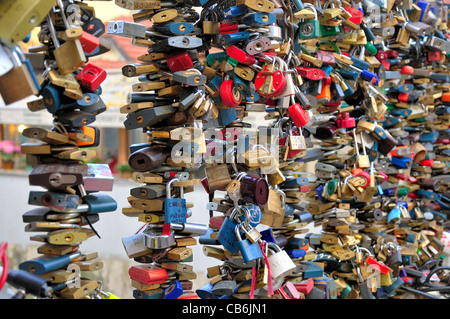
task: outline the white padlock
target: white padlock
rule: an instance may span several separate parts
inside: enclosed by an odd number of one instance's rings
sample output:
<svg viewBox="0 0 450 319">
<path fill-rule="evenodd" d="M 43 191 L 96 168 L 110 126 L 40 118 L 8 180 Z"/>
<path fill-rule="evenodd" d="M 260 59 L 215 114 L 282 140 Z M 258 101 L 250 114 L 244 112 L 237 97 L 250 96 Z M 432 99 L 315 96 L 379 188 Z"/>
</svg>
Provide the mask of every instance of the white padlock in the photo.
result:
<svg viewBox="0 0 450 319">
<path fill-rule="evenodd" d="M 272 276 L 274 280 L 282 279 L 292 273 L 296 268 L 296 266 L 287 253 L 274 243 L 267 243 L 269 249 L 272 250 L 272 254 L 268 257 L 268 261 L 270 265 Z"/>
</svg>

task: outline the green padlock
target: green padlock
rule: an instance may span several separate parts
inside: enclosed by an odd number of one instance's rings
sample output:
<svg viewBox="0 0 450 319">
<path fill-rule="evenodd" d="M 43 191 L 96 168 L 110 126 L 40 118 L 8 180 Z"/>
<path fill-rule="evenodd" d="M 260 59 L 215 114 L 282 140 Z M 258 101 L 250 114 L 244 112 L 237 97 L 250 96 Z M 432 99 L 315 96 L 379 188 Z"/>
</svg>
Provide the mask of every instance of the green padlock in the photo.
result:
<svg viewBox="0 0 450 319">
<path fill-rule="evenodd" d="M 328 26 L 320 24 L 319 27 L 320 27 L 320 31 L 321 37 L 325 37 L 334 36 L 342 32 L 339 26 Z"/>
<path fill-rule="evenodd" d="M 309 8 L 310 9 L 314 12 L 314 19 L 298 23 L 299 29 L 299 34 L 298 32 L 299 39 L 308 39 L 317 38 L 321 36 L 320 33 L 320 24 L 317 16 L 317 12 L 316 8 L 312 5 L 307 3 L 305 3 L 305 7 Z"/>
</svg>

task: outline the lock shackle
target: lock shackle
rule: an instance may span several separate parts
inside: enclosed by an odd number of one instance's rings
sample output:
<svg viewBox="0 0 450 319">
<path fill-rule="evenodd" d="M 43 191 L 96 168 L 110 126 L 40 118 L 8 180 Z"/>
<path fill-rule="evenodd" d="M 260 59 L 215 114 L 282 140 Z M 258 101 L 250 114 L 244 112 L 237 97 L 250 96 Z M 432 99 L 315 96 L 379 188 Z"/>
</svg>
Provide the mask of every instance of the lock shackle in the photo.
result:
<svg viewBox="0 0 450 319">
<path fill-rule="evenodd" d="M 336 53 L 339 54 L 341 54 L 341 50 L 340 49 L 337 45 L 337 44 L 331 41 L 325 40 L 321 40 L 316 43 L 316 49 L 319 49 L 319 46 L 322 44 L 328 44 L 334 48 Z"/>
<path fill-rule="evenodd" d="M 166 184 L 166 198 L 171 198 L 171 186 L 175 181 L 179 181 L 181 180 L 177 177 L 172 179 Z M 182 185 L 180 188 L 180 196 L 182 199 L 184 194 L 183 191 L 184 191 Z"/>
<path fill-rule="evenodd" d="M 365 52 L 365 46 L 363 45 L 356 45 L 358 46 L 354 46 L 350 49 L 349 54 L 351 56 L 356 56 L 356 52 L 360 53 L 359 54 L 359 59 L 363 59 L 362 58 Z"/>
<path fill-rule="evenodd" d="M 236 162 L 236 158 L 237 148 L 235 145 L 234 147 L 227 149 L 226 154 L 226 158 L 228 161 L 228 154 L 232 155 L 231 156 L 231 163 L 230 163 L 235 173 L 237 173 L 240 171 L 237 168 Z"/>
<path fill-rule="evenodd" d="M 279 138 L 282 138 L 284 133 L 282 127 L 285 122 L 287 122 L 289 123 L 290 118 L 288 117 L 282 117 L 275 123 L 274 128 L 278 128 L 279 130 Z"/>
<path fill-rule="evenodd" d="M 50 35 L 52 39 L 53 45 L 54 43 L 55 48 L 59 48 L 60 46 L 60 44 L 58 40 L 56 35 L 56 31 L 50 13 L 48 13 L 46 18 L 49 31 Z"/>
<path fill-rule="evenodd" d="M 276 252 L 281 252 L 282 250 L 276 243 L 270 242 L 266 242 L 267 248 L 272 250 Z"/>
<path fill-rule="evenodd" d="M 64 5 L 62 1 L 63 0 L 57 0 L 58 5 L 60 9 L 60 14 L 63 20 L 64 24 L 67 30 L 68 29 L 71 27 L 68 21 L 64 11 Z"/>
<path fill-rule="evenodd" d="M 389 242 L 383 243 L 387 248 L 388 254 L 391 255 L 396 249 L 397 251 L 397 247 L 393 244 L 395 243 Z"/>
<path fill-rule="evenodd" d="M 336 7 L 341 8 L 342 8 L 342 2 L 339 0 L 329 0 L 324 4 L 323 9 L 327 9 L 330 5 L 333 5 L 337 3 L 339 5 Z M 333 8 L 335 8 L 334 5 Z"/>
<path fill-rule="evenodd" d="M 358 252 L 362 251 L 366 252 L 368 256 L 373 256 L 373 255 L 367 248 L 358 246 L 359 245 L 355 245 L 356 249 L 356 252 L 360 253 Z"/>
<path fill-rule="evenodd" d="M 282 209 L 285 209 L 286 207 L 286 196 L 285 192 L 280 189 L 276 188 L 274 190 L 281 195 L 282 199 L 282 201 L 281 205 Z"/>
<path fill-rule="evenodd" d="M 309 3 L 304 3 L 304 6 L 307 8 L 311 9 L 313 12 L 315 16 L 313 20 L 318 20 L 317 10 L 315 6 L 313 4 Z"/>
<path fill-rule="evenodd" d="M 241 237 L 239 229 L 242 227 L 242 223 L 239 224 L 238 223 L 235 227 L 235 231 L 234 229 L 237 239 L 239 240 L 237 241 L 242 241 L 242 237 Z"/>
</svg>

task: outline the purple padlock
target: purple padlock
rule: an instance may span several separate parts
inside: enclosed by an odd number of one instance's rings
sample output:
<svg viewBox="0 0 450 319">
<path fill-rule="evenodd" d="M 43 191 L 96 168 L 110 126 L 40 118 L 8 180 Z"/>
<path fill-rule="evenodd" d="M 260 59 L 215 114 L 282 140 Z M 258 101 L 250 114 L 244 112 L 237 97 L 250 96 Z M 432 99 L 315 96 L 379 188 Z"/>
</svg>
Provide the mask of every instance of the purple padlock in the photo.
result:
<svg viewBox="0 0 450 319">
<path fill-rule="evenodd" d="M 263 206 L 267 203 L 269 194 L 269 187 L 267 182 L 264 178 L 247 175 L 244 175 L 240 181 L 240 189 L 241 195 L 243 200 L 253 203 L 259 206 Z"/>
</svg>

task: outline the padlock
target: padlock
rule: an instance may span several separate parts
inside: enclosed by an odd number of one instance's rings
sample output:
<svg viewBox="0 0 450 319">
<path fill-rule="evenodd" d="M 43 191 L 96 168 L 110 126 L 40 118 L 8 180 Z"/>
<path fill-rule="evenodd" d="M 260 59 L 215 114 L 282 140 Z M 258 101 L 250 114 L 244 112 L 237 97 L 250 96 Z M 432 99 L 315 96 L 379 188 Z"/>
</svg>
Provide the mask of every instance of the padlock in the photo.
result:
<svg viewBox="0 0 450 319">
<path fill-rule="evenodd" d="M 283 278 L 291 274 L 296 268 L 296 266 L 291 259 L 288 254 L 277 245 L 273 243 L 265 243 L 272 252 L 272 254 L 268 256 L 268 261 L 270 265 L 273 280 L 277 280 Z"/>
<path fill-rule="evenodd" d="M 84 67 L 82 71 L 76 75 L 76 79 L 80 82 L 81 85 L 87 88 L 92 91 L 94 91 L 98 89 L 98 88 L 106 78 L 106 71 L 92 64 L 88 63 Z"/>
<path fill-rule="evenodd" d="M 264 206 L 267 202 L 269 193 L 268 182 L 263 178 L 252 176 L 245 174 L 240 180 L 240 192 L 243 200 L 253 203 L 259 206 Z"/>
<path fill-rule="evenodd" d="M 238 239 L 236 233 L 236 228 L 240 223 L 235 220 L 236 211 L 229 216 L 226 216 L 217 234 L 217 239 L 224 247 L 226 249 L 232 253 L 236 253 L 240 251 L 237 244 Z"/>
<path fill-rule="evenodd" d="M 284 70 L 285 65 L 280 58 L 276 57 L 274 62 L 270 63 L 268 66 L 267 62 L 263 67 L 261 71 L 256 75 L 255 82 L 255 88 L 258 93 L 263 96 L 268 98 L 272 98 L 278 96 L 282 93 L 286 86 L 286 77 L 284 74 L 285 68 Z M 276 69 L 276 61 L 281 69 Z"/>
<path fill-rule="evenodd" d="M 19 54 L 20 48 L 16 48 L 8 53 L 4 51 L 5 57 L 11 64 L 12 68 L 0 77 L 0 92 L 5 103 L 7 105 L 20 100 L 31 95 L 38 95 L 40 88 L 34 80 L 34 71 L 28 68 L 26 64 L 21 61 Z M 18 85 L 12 85 L 12 83 L 16 83 Z"/>
<path fill-rule="evenodd" d="M 314 14 L 314 18 L 312 20 L 300 22 L 298 25 L 299 27 L 299 38 L 302 39 L 311 39 L 320 37 L 320 24 L 319 22 L 316 8 L 312 5 L 308 4 L 305 4 L 305 7 L 310 9 L 312 10 Z"/>
<path fill-rule="evenodd" d="M 59 73 L 62 75 L 66 75 L 75 71 L 84 64 L 87 60 L 78 38 L 72 38 L 68 36 L 67 41 L 61 46 L 57 38 L 56 33 L 51 16 L 48 13 L 47 18 L 47 23 L 53 43 L 56 48 L 53 53 L 58 66 Z M 66 33 L 68 34 L 71 32 L 78 32 L 76 28 L 71 28 L 67 23 L 64 12 L 62 14 L 63 20 L 65 21 L 66 27 Z M 82 31 L 80 27 L 80 36 L 81 38 Z"/>
<path fill-rule="evenodd" d="M 305 127 L 303 126 L 307 125 L 310 120 L 310 118 L 308 113 L 309 112 L 302 108 L 303 107 L 299 104 L 298 103 L 291 105 L 289 108 L 289 115 L 292 120 L 297 127 L 300 128 Z"/>
<path fill-rule="evenodd" d="M 253 244 L 248 238 L 242 239 L 241 236 L 241 230 L 242 228 L 245 232 L 247 231 L 243 228 L 243 224 L 241 223 L 235 226 L 235 235 L 237 239 L 237 245 L 238 249 L 242 256 L 245 264 L 246 263 L 263 257 L 263 255 L 259 242 L 255 241 Z"/>
<path fill-rule="evenodd" d="M 241 93 L 234 84 L 233 80 L 229 79 L 222 82 L 220 86 L 220 96 L 222 103 L 226 105 L 227 107 L 232 108 L 236 107 L 241 103 L 242 99 L 242 95 Z"/>
<path fill-rule="evenodd" d="M 171 198 L 171 185 L 175 182 L 181 180 L 178 178 L 172 178 L 166 185 L 166 197 L 164 201 L 165 219 L 166 223 L 186 223 L 186 199 L 183 198 L 184 196 L 183 186 L 180 186 L 180 198 Z"/>
</svg>

